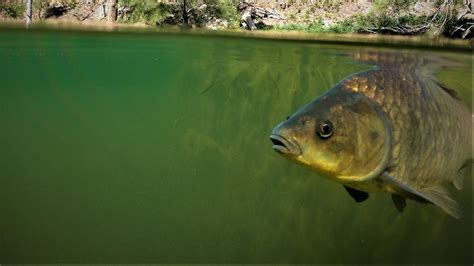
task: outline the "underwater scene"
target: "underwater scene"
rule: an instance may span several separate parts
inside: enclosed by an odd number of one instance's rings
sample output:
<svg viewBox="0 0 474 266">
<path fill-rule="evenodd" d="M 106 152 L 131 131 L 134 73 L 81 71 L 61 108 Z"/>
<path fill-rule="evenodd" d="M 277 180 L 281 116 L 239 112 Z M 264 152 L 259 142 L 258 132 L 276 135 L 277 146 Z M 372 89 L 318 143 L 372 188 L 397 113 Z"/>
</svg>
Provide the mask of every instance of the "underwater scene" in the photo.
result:
<svg viewBox="0 0 474 266">
<path fill-rule="evenodd" d="M 409 55 L 421 55 L 447 64 L 433 69 L 433 76 L 472 112 L 472 50 L 418 49 L 383 45 L 346 45 L 331 43 L 180 34 L 102 33 L 95 32 L 0 29 L 0 262 L 5 263 L 392 263 L 400 264 L 421 263 L 473 264 L 472 171 L 470 163 L 464 172 L 464 189 L 458 190 L 450 184 L 446 186 L 452 198 L 459 204 L 462 217 L 457 219 L 433 204 L 407 200 L 403 211 L 397 210 L 389 193 L 371 193 L 368 199 L 358 203 L 342 185 L 284 158 L 273 149 L 270 134 L 278 124 L 349 76 L 375 67 L 373 63 L 356 59 L 353 55 L 365 51 Z M 437 109 L 440 115 L 417 114 L 420 123 L 432 124 L 454 109 Z M 418 158 L 415 152 L 403 161 L 417 160 L 419 167 L 428 167 L 430 158 Z M 454 155 L 433 153 L 440 165 Z M 458 147 L 459 139 L 448 134 L 442 137 Z M 415 141 L 410 145 L 424 145 Z"/>
</svg>

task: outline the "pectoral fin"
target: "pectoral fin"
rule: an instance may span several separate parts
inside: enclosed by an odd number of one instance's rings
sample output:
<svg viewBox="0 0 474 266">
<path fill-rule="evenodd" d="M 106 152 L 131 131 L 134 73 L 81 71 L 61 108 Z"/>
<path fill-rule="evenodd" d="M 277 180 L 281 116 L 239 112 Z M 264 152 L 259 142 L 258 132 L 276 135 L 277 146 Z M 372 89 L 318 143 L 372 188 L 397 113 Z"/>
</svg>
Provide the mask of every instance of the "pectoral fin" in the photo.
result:
<svg viewBox="0 0 474 266">
<path fill-rule="evenodd" d="M 420 189 L 414 189 L 408 184 L 403 183 L 386 172 L 381 176 L 381 179 L 390 184 L 396 188 L 402 190 L 402 192 L 409 193 L 413 195 L 415 199 L 418 197 L 436 205 L 441 208 L 449 214 L 458 219 L 462 217 L 461 212 L 459 207 L 456 201 L 449 197 L 448 193 L 443 187 L 439 186 L 431 187 Z"/>
<path fill-rule="evenodd" d="M 367 192 L 365 192 L 355 189 L 352 188 L 344 185 L 344 187 L 350 196 L 357 202 L 362 202 L 366 200 L 369 196 Z"/>
<path fill-rule="evenodd" d="M 400 213 L 403 212 L 403 211 L 406 206 L 406 200 L 405 198 L 400 196 L 396 194 L 392 194 L 392 199 L 394 204 L 396 208 Z"/>
</svg>

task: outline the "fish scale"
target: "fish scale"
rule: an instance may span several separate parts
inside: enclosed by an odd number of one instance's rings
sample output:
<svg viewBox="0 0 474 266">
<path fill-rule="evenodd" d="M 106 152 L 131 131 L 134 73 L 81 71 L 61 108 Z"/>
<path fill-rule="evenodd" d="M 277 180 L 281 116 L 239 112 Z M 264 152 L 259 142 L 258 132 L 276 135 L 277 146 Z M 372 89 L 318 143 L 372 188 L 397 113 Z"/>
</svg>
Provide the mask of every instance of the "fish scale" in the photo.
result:
<svg viewBox="0 0 474 266">
<path fill-rule="evenodd" d="M 457 146 L 455 150 L 463 150 L 462 154 L 468 157 L 469 151 L 463 143 L 458 142 L 454 143 L 447 141 L 443 135 L 448 136 L 454 140 L 460 139 L 461 135 L 465 135 L 463 139 L 469 139 L 460 121 L 458 115 L 448 115 L 452 113 L 466 113 L 466 119 L 469 119 L 469 114 L 464 106 L 457 100 L 450 97 L 432 81 L 423 81 L 418 77 L 413 77 L 412 73 L 405 71 L 388 68 L 382 68 L 352 77 L 343 83 L 343 89 L 351 91 L 361 93 L 376 102 L 388 116 L 393 126 L 394 133 L 392 157 L 399 166 L 391 173 L 400 179 L 420 187 L 432 186 L 447 181 L 453 181 L 461 165 L 447 168 L 439 162 L 442 158 L 437 158 L 430 163 L 428 168 L 433 170 L 426 172 L 418 167 L 419 161 L 430 161 L 425 156 L 432 154 L 437 154 L 441 151 L 449 152 L 453 146 Z M 429 141 L 433 143 L 434 147 L 419 145 L 426 142 L 425 134 L 431 135 Z M 425 149 L 416 150 L 417 154 L 413 156 L 412 144 Z M 367 83 L 367 79 L 371 83 L 376 85 L 375 93 Z M 380 87 L 385 87 L 381 90 L 377 83 L 383 77 L 384 81 Z M 427 124 L 417 122 L 429 120 L 431 123 Z M 407 129 L 417 127 L 418 130 L 411 131 Z M 450 109 L 454 112 L 440 112 Z M 404 158 L 402 161 L 398 161 L 399 157 Z M 421 93 L 425 97 L 418 97 Z M 448 133 L 445 128 L 451 129 Z M 440 174 L 433 176 L 436 172 Z M 378 96 L 383 94 L 384 97 Z"/>
</svg>

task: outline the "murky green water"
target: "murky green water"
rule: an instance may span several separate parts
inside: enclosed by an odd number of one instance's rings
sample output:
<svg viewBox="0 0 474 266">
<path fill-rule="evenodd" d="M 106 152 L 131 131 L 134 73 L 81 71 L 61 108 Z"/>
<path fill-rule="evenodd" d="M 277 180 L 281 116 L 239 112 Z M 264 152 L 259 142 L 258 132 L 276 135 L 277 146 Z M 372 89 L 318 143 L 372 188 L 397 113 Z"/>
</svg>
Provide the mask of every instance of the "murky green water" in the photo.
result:
<svg viewBox="0 0 474 266">
<path fill-rule="evenodd" d="M 0 262 L 143 263 L 151 262 L 292 263 L 472 263 L 472 172 L 464 190 L 456 193 L 455 198 L 462 204 L 465 216 L 462 220 L 455 220 L 436 207 L 410 202 L 402 214 L 397 213 L 388 194 L 374 194 L 363 204 L 354 203 L 340 184 L 330 182 L 283 158 L 273 151 L 268 136 L 275 125 L 298 108 L 321 94 L 347 75 L 371 67 L 353 62 L 342 53 L 361 48 L 294 42 L 283 42 L 230 38 L 214 38 L 151 34 L 78 33 L 2 30 L 0 38 Z M 471 105 L 472 85 L 472 53 L 444 54 L 465 65 L 443 70 L 439 75 L 443 82 L 459 91 L 464 101 Z"/>
</svg>

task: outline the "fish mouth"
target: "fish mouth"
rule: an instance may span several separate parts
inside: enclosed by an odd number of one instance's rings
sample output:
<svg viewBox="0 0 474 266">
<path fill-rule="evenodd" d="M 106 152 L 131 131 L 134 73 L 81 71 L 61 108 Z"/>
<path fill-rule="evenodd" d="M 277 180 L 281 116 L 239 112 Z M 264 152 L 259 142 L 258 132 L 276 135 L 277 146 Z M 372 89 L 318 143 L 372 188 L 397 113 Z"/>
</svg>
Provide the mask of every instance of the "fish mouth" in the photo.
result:
<svg viewBox="0 0 474 266">
<path fill-rule="evenodd" d="M 273 144 L 272 148 L 277 152 L 283 155 L 290 156 L 296 156 L 301 155 L 301 150 L 299 146 L 289 141 L 285 138 L 279 135 L 275 134 L 271 134 L 270 136 L 270 140 Z"/>
</svg>

